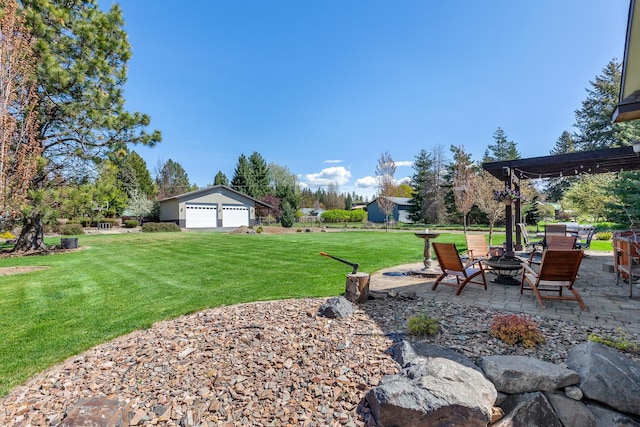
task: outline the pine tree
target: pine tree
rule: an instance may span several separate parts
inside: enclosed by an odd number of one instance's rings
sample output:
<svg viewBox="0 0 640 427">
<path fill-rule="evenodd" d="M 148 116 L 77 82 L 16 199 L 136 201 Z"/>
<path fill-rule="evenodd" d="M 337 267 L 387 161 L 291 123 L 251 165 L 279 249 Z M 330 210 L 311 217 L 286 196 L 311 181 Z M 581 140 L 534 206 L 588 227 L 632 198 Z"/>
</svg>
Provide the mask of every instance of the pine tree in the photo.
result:
<svg viewBox="0 0 640 427">
<path fill-rule="evenodd" d="M 249 189 L 247 194 L 257 199 L 259 199 L 272 192 L 270 184 L 271 183 L 270 170 L 265 160 L 259 153 L 254 151 L 249 157 L 248 161 L 251 169 L 249 184 Z"/>
<path fill-rule="evenodd" d="M 235 168 L 234 175 L 231 181 L 231 187 L 238 191 L 246 194 L 250 191 L 251 171 L 249 163 L 245 155 L 241 154 L 239 158 Z"/>
<path fill-rule="evenodd" d="M 185 193 L 193 189 L 189 182 L 188 176 L 186 172 L 179 163 L 178 163 L 170 159 L 163 164 L 159 168 L 156 178 L 156 185 L 158 186 L 159 198 L 162 199 Z"/>
<path fill-rule="evenodd" d="M 31 183 L 30 211 L 23 219 L 22 232 L 16 245 L 17 250 L 41 250 L 46 248 L 42 236 L 43 212 L 48 206 L 47 195 L 57 188 L 66 184 L 65 178 L 81 178 L 93 172 L 96 160 L 102 160 L 110 150 L 138 143 L 152 146 L 162 139 L 159 131 L 146 132 L 151 119 L 143 113 L 125 111 L 123 91 L 127 76 L 127 63 L 132 55 L 120 7 L 114 4 L 108 12 L 103 12 L 95 0 L 77 0 L 69 2 L 49 0 L 21 0 L 26 26 L 37 41 L 33 48 L 37 62 L 37 87 L 38 138 L 45 160 Z"/>
<path fill-rule="evenodd" d="M 556 202 L 561 200 L 564 194 L 571 186 L 575 179 L 574 177 L 562 177 L 560 178 L 553 178 L 549 179 L 548 184 L 544 191 L 547 198 L 547 200 Z M 550 152 L 551 155 L 555 155 L 571 153 L 576 151 L 576 144 L 574 136 L 567 131 L 564 131 L 558 139 Z"/>
<path fill-rule="evenodd" d="M 429 153 L 422 149 L 416 157 L 413 163 L 414 172 L 411 183 L 412 184 L 413 196 L 410 200 L 409 212 L 409 219 L 414 222 L 419 223 L 430 223 L 431 216 L 429 210 L 431 204 L 429 199 L 434 197 L 434 177 L 432 171 L 433 161 Z"/>
<path fill-rule="evenodd" d="M 228 186 L 229 182 L 227 177 L 223 172 L 219 170 L 217 174 L 215 175 L 213 185 L 223 185 Z"/>
<path fill-rule="evenodd" d="M 601 75 L 595 77 L 595 81 L 590 82 L 591 88 L 587 90 L 587 98 L 582 103 L 582 108 L 575 112 L 576 120 L 575 126 L 577 130 L 576 143 L 578 151 L 582 151 L 618 147 L 630 145 L 640 138 L 640 121 L 636 120 L 620 123 L 613 123 L 611 119 L 612 114 L 618 102 L 621 79 L 621 64 L 612 59 L 604 68 Z"/>
<path fill-rule="evenodd" d="M 496 144 L 490 144 L 484 155 L 483 162 L 488 162 L 520 159 L 521 156 L 517 149 L 515 142 L 508 140 L 504 131 L 499 127 L 494 133 L 493 137 Z"/>
</svg>

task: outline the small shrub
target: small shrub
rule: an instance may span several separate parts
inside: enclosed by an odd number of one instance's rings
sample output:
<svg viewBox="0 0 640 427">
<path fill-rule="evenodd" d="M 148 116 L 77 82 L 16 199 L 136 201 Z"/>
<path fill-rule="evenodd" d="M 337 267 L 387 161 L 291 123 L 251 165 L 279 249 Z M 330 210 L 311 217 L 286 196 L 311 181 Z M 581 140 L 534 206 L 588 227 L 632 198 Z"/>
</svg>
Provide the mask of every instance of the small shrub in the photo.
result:
<svg viewBox="0 0 640 427">
<path fill-rule="evenodd" d="M 595 234 L 596 240 L 601 240 L 606 241 L 611 240 L 612 236 L 612 233 L 610 232 L 599 232 Z"/>
<path fill-rule="evenodd" d="M 297 228 L 296 231 L 297 232 L 299 233 L 303 231 L 302 230 L 301 228 Z"/>
<path fill-rule="evenodd" d="M 410 317 L 407 325 L 409 331 L 412 335 L 421 336 L 428 336 L 436 334 L 440 331 L 440 327 L 439 323 L 440 319 L 432 317 L 425 313 Z"/>
<path fill-rule="evenodd" d="M 631 352 L 640 350 L 640 346 L 637 344 L 629 340 L 621 328 L 618 328 L 618 337 L 612 337 L 608 336 L 602 337 L 593 333 L 588 336 L 588 341 L 599 343 L 616 349 L 625 352 Z"/>
<path fill-rule="evenodd" d="M 164 222 L 160 223 L 154 222 L 148 222 L 142 225 L 142 232 L 174 232 L 181 231 L 180 227 L 177 224 L 169 222 Z"/>
<path fill-rule="evenodd" d="M 256 229 L 256 233 L 259 234 L 263 233 L 263 231 L 264 231 L 262 226 L 258 226 Z"/>
<path fill-rule="evenodd" d="M 64 224 L 66 225 L 61 225 L 59 228 L 59 234 L 64 235 L 75 235 L 84 234 L 83 227 L 79 224 Z"/>
<path fill-rule="evenodd" d="M 131 220 L 125 220 L 124 223 L 125 228 L 135 228 L 138 226 L 138 222 L 137 220 L 133 220 L 129 219 Z"/>
<path fill-rule="evenodd" d="M 535 347 L 536 345 L 545 341 L 545 338 L 539 330 L 536 322 L 526 315 L 521 316 L 515 315 L 499 315 L 494 317 L 489 334 L 493 337 L 497 338 L 510 345 L 514 345 L 521 342 L 527 348 Z"/>
</svg>

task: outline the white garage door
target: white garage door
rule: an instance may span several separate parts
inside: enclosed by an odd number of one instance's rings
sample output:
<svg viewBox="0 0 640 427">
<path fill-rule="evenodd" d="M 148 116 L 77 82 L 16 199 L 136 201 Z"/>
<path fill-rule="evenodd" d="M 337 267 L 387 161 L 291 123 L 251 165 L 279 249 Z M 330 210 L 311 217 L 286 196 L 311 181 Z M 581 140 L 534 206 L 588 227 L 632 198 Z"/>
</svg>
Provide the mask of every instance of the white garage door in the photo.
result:
<svg viewBox="0 0 640 427">
<path fill-rule="evenodd" d="M 222 218 L 223 227 L 230 227 L 249 226 L 249 208 L 246 206 L 223 206 L 223 220 Z"/>
<path fill-rule="evenodd" d="M 186 213 L 185 220 L 186 228 L 213 228 L 217 226 L 217 205 L 199 204 L 186 204 Z"/>
</svg>

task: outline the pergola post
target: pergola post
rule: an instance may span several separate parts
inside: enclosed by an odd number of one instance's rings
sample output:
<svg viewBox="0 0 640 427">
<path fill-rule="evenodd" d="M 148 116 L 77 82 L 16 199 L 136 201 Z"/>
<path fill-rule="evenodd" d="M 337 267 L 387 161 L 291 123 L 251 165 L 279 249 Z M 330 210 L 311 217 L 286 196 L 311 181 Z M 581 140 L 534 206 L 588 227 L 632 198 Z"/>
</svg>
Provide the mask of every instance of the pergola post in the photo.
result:
<svg viewBox="0 0 640 427">
<path fill-rule="evenodd" d="M 505 256 L 510 257 L 514 257 L 513 236 L 513 227 L 512 208 L 512 204 L 505 204 L 505 219 L 506 233 L 505 252 Z M 502 170 L 503 173 L 505 190 L 508 190 L 512 188 L 512 170 L 508 167 L 504 167 Z"/>
</svg>

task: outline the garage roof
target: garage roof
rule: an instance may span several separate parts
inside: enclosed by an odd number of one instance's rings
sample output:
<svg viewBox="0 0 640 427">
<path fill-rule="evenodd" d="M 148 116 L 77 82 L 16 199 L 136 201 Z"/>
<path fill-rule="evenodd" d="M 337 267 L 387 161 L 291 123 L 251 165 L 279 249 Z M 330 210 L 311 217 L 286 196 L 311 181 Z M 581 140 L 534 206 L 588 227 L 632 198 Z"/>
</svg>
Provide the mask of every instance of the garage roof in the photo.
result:
<svg viewBox="0 0 640 427">
<path fill-rule="evenodd" d="M 177 199 L 190 198 L 193 196 L 196 196 L 203 193 L 208 193 L 216 189 L 223 189 L 253 201 L 258 204 L 270 209 L 275 209 L 273 206 L 262 201 L 254 198 L 248 195 L 238 191 L 228 186 L 222 185 L 214 185 L 216 186 L 211 186 L 197 190 L 177 195 L 159 200 L 161 202 Z"/>
<path fill-rule="evenodd" d="M 524 179 L 548 178 L 574 176 L 585 173 L 591 174 L 629 170 L 640 170 L 640 159 L 631 146 L 622 147 L 573 153 L 494 162 L 483 163 L 483 168 L 500 180 L 506 180 L 509 175 L 509 170 L 513 171 L 515 177 Z"/>
</svg>

